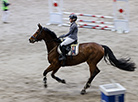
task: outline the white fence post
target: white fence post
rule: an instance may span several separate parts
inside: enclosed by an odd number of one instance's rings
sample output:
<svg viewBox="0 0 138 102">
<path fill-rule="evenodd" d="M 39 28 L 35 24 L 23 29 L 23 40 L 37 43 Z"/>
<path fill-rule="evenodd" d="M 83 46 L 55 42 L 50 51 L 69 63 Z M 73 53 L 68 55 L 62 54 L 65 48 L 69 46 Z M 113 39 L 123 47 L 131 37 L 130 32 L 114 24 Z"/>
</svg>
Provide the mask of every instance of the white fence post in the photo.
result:
<svg viewBox="0 0 138 102">
<path fill-rule="evenodd" d="M 128 0 L 113 0 L 114 10 L 114 22 L 115 30 L 119 33 L 128 33 L 129 31 L 129 23 L 128 25 L 129 21 L 129 7 Z"/>
<path fill-rule="evenodd" d="M 63 10 L 62 12 L 63 8 L 63 0 L 49 0 L 49 16 L 50 14 L 49 19 L 49 23 L 47 23 L 47 25 L 54 24 L 62 24 L 63 20 L 62 22 L 63 16 Z"/>
</svg>

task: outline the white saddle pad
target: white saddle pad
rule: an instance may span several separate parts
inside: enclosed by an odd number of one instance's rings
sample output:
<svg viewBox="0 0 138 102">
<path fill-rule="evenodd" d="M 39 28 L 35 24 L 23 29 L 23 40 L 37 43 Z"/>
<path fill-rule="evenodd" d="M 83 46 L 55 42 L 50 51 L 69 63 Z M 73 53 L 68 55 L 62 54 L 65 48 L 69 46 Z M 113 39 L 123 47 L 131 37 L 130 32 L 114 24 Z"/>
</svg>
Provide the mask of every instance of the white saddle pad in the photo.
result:
<svg viewBox="0 0 138 102">
<path fill-rule="evenodd" d="M 70 56 L 72 56 L 70 55 L 74 56 L 78 54 L 79 52 L 79 44 L 72 44 L 71 46 L 71 50 L 65 55 Z M 60 47 L 59 45 L 57 50 L 59 54 L 63 54 L 62 53 L 60 49 Z"/>
</svg>

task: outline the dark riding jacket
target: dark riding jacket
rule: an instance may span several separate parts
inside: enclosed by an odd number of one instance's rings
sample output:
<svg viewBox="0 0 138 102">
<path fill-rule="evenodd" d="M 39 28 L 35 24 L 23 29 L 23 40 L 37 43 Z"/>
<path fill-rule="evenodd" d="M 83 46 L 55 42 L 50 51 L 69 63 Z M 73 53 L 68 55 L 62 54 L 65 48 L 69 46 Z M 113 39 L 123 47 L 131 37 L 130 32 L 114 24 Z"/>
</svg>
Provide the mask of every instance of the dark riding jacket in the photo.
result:
<svg viewBox="0 0 138 102">
<path fill-rule="evenodd" d="M 77 40 L 78 39 L 77 35 L 78 31 L 78 27 L 76 23 L 74 22 L 70 25 L 70 29 L 68 33 L 62 36 L 67 37 L 67 36 L 74 40 Z"/>
</svg>

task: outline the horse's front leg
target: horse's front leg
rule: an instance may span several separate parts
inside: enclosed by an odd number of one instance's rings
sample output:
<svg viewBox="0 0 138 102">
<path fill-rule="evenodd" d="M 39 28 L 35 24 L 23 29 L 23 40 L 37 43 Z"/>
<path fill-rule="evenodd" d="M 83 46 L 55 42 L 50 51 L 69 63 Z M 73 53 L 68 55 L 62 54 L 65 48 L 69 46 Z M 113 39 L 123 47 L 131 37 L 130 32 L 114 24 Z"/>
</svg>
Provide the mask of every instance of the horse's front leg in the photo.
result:
<svg viewBox="0 0 138 102">
<path fill-rule="evenodd" d="M 45 89 L 47 86 L 47 80 L 46 76 L 48 72 L 53 71 L 51 75 L 52 77 L 53 78 L 59 82 L 66 84 L 64 83 L 66 83 L 64 79 L 61 79 L 55 76 L 56 71 L 57 72 L 60 67 L 60 65 L 58 64 L 52 64 L 44 71 L 43 76 L 44 76 L 43 80 Z"/>
<path fill-rule="evenodd" d="M 66 84 L 66 81 L 63 79 L 58 78 L 60 77 L 55 76 L 55 74 L 58 70 L 60 67 L 58 68 L 53 70 L 52 75 L 51 73 L 52 78 L 53 78 L 59 82 L 65 84 Z"/>
<path fill-rule="evenodd" d="M 52 71 L 54 68 L 53 64 L 52 66 L 51 64 L 43 73 L 44 78 L 43 79 L 45 89 L 47 86 L 47 80 L 46 76 L 48 72 Z"/>
<path fill-rule="evenodd" d="M 47 80 L 46 75 L 43 79 L 45 89 L 46 87 L 47 89 Z"/>
</svg>

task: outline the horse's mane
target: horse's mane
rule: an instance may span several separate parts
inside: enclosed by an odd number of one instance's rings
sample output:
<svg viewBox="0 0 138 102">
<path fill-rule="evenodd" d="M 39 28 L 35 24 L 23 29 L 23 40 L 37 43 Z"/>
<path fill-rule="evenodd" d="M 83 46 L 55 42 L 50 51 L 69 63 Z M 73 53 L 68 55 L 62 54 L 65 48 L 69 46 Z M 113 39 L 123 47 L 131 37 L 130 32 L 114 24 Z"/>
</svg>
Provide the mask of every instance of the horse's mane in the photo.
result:
<svg viewBox="0 0 138 102">
<path fill-rule="evenodd" d="M 43 29 L 50 34 L 53 39 L 57 39 L 57 35 L 52 31 L 47 28 L 44 27 Z"/>
</svg>

